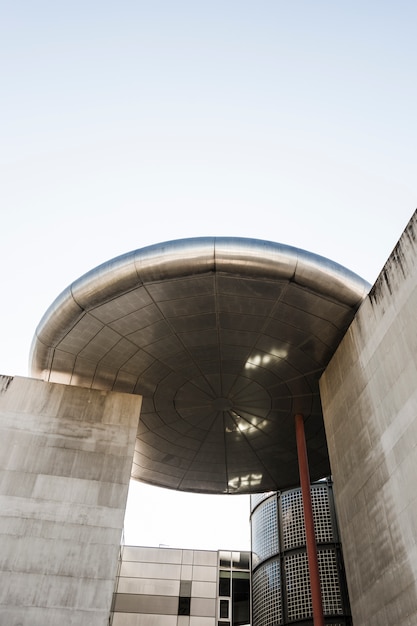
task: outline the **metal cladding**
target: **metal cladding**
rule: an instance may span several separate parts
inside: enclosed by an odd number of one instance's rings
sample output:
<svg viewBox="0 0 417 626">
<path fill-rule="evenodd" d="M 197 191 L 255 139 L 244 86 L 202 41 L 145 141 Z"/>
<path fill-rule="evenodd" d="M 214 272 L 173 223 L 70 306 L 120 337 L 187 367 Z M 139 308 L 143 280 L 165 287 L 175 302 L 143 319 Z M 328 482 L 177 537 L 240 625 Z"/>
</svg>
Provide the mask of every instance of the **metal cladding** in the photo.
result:
<svg viewBox="0 0 417 626">
<path fill-rule="evenodd" d="M 187 491 L 214 493 L 250 493 L 290 487 L 299 483 L 293 416 L 298 412 L 304 415 L 312 481 L 330 473 L 319 393 L 318 381 L 370 286 L 350 271 L 322 257 L 298 249 L 266 241 L 235 238 L 195 238 L 164 243 L 137 250 L 111 260 L 78 279 L 57 298 L 39 324 L 31 349 L 31 375 L 48 381 L 143 395 L 143 405 L 131 477 L 156 485 Z"/>
</svg>

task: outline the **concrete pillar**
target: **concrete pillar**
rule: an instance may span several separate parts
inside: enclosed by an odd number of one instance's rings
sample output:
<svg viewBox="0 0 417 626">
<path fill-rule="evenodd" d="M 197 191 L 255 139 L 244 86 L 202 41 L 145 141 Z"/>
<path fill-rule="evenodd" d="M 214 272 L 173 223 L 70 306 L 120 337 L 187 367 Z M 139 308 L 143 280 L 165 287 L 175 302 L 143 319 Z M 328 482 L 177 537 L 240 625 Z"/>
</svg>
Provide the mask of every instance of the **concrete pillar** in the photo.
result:
<svg viewBox="0 0 417 626">
<path fill-rule="evenodd" d="M 334 482 L 334 491 L 344 554 L 353 621 L 357 626 L 409 626 L 417 623 L 417 493 L 415 476 L 417 471 L 417 216 L 415 213 L 323 375 L 320 384 L 327 439 Z"/>
<path fill-rule="evenodd" d="M 101 626 L 107 625 L 115 581 L 117 562 L 141 403 L 140 396 L 79 388 L 29 379 L 2 376 L 0 382 L 0 622 L 9 626 L 51 626 L 55 624 Z"/>
</svg>

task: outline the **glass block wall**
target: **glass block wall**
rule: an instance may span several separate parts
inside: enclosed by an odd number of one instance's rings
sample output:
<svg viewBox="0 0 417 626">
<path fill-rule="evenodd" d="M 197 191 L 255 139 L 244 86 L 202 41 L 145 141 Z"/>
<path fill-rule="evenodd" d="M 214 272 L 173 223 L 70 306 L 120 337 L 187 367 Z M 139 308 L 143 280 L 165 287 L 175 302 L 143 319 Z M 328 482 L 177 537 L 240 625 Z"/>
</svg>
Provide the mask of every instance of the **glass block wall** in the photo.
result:
<svg viewBox="0 0 417 626">
<path fill-rule="evenodd" d="M 287 624 L 308 626 L 313 625 L 311 597 L 305 539 L 305 532 L 301 490 L 298 488 L 290 490 L 251 497 L 252 573 L 252 626 L 278 626 Z M 346 587 L 341 548 L 335 514 L 331 479 L 312 484 L 311 488 L 313 512 L 317 545 L 325 623 L 335 626 L 347 626 L 352 624 Z"/>
</svg>

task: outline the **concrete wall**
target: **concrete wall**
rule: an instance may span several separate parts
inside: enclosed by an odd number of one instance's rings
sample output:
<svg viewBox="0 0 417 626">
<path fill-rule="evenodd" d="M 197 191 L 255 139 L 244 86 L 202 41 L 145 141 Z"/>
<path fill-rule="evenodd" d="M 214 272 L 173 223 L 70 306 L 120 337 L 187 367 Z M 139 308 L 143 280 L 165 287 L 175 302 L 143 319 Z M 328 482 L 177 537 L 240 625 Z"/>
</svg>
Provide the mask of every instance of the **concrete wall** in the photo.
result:
<svg viewBox="0 0 417 626">
<path fill-rule="evenodd" d="M 114 605 L 113 626 L 215 626 L 218 571 L 218 552 L 208 551 L 126 546 L 122 551 L 122 560 Z M 191 598 L 189 615 L 179 615 L 179 595 L 185 595 Z M 181 581 L 186 589 L 181 589 Z"/>
<path fill-rule="evenodd" d="M 23 378 L 0 377 L 0 623 L 9 626 L 51 626 L 56 624 L 102 626 L 108 623 L 117 567 L 117 561 L 141 402 L 138 396 L 84 389 Z"/>
<path fill-rule="evenodd" d="M 417 295 L 417 217 L 415 213 L 404 233 L 339 347 L 321 380 L 321 392 L 338 515 L 340 525 L 354 625 L 361 626 L 413 626 L 417 623 Z"/>
</svg>

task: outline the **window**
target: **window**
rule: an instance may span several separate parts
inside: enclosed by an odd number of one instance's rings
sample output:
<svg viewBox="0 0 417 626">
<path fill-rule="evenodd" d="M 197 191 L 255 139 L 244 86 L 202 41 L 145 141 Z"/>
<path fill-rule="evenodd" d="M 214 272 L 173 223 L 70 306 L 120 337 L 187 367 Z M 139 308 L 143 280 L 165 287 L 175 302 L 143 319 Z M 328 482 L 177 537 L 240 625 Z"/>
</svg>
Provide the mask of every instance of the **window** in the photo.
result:
<svg viewBox="0 0 417 626">
<path fill-rule="evenodd" d="M 220 618 L 228 618 L 229 616 L 229 601 L 227 600 L 220 600 Z"/>
<path fill-rule="evenodd" d="M 232 552 L 232 568 L 237 569 L 242 569 L 247 570 L 250 566 L 250 552 Z"/>
<path fill-rule="evenodd" d="M 243 626 L 249 623 L 250 619 L 250 576 L 249 572 L 237 571 L 232 572 L 232 604 L 233 618 L 232 620 L 233 626 Z"/>
<path fill-rule="evenodd" d="M 178 607 L 178 615 L 190 615 L 191 588 L 191 581 L 185 580 L 180 580 L 180 591 Z"/>
<path fill-rule="evenodd" d="M 180 595 L 179 599 L 178 610 L 178 615 L 190 615 L 190 597 L 181 597 Z"/>
<path fill-rule="evenodd" d="M 219 596 L 228 597 L 230 597 L 231 594 L 230 571 L 228 571 L 220 570 L 219 575 Z"/>
<path fill-rule="evenodd" d="M 229 551 L 220 551 L 219 553 L 220 567 L 225 567 L 230 568 L 231 564 L 231 552 Z"/>
</svg>

